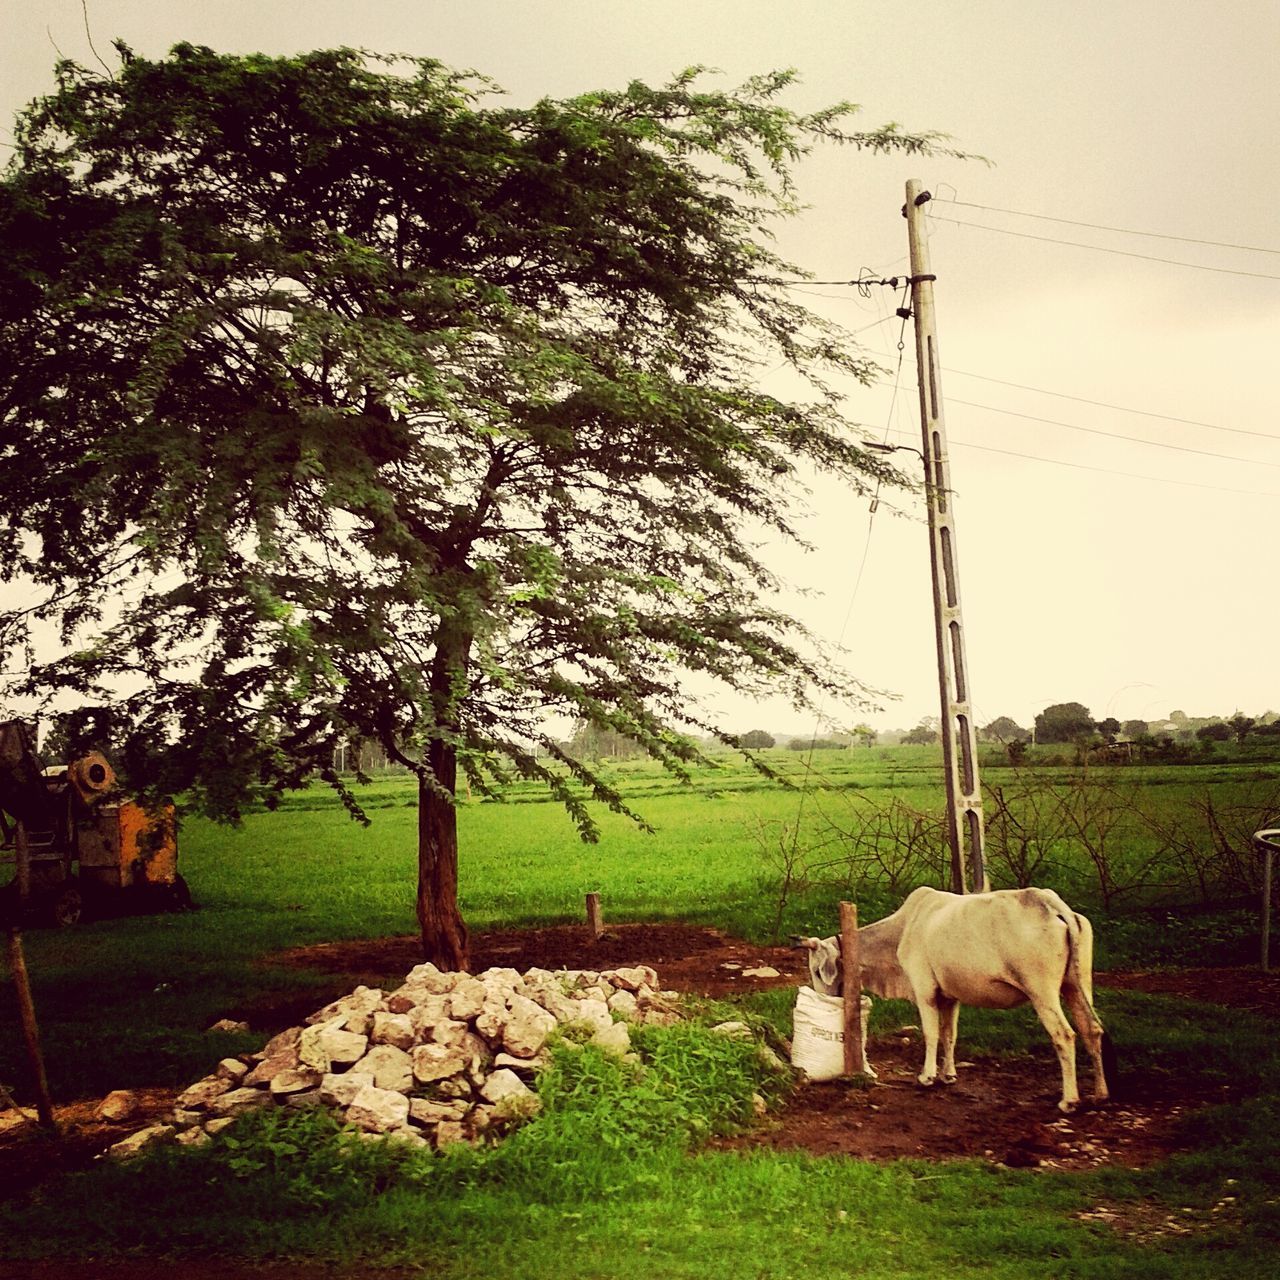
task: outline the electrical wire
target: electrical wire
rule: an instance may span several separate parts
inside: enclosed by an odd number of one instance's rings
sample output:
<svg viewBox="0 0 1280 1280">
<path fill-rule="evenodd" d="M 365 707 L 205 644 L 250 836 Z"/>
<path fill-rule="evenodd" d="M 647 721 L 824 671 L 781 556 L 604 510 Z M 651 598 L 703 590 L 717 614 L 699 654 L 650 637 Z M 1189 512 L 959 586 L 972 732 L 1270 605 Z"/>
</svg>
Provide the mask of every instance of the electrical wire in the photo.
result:
<svg viewBox="0 0 1280 1280">
<path fill-rule="evenodd" d="M 1250 252 L 1280 255 L 1280 248 L 1253 246 L 1126 228 L 1115 227 L 1078 220 L 988 206 L 934 195 L 935 202 L 1038 220 L 1122 234 L 1132 235 L 1198 245 Z"/>
<path fill-rule="evenodd" d="M 973 378 L 1021 390 L 1030 391 L 1089 405 L 1180 424 L 1275 441 L 1280 440 L 1280 436 L 1265 432 L 1204 422 L 1108 403 L 979 374 L 945 366 L 944 371 L 951 374 Z"/>
<path fill-rule="evenodd" d="M 1150 440 L 1095 428 L 1072 424 L 1011 410 L 999 408 L 948 396 L 947 403 L 965 406 L 1094 435 L 1174 451 L 1259 466 L 1280 468 L 1280 462 L 1253 459 L 1161 441 Z"/>
<path fill-rule="evenodd" d="M 1042 236 L 951 218 L 941 217 L 937 214 L 929 213 L 931 220 L 973 229 L 978 229 L 1021 238 L 1078 248 L 1136 259 L 1220 274 L 1270 280 L 1280 280 L 1280 275 L 1219 267 L 1170 259 L 1118 249 L 1063 240 L 1054 237 Z"/>
<path fill-rule="evenodd" d="M 1047 464 L 1153 482 L 1253 497 L 1280 499 L 1280 492 L 1247 490 L 1198 482 L 1185 481 L 1074 462 L 959 440 L 951 437 L 948 443 L 953 446 L 1035 461 Z"/>
</svg>

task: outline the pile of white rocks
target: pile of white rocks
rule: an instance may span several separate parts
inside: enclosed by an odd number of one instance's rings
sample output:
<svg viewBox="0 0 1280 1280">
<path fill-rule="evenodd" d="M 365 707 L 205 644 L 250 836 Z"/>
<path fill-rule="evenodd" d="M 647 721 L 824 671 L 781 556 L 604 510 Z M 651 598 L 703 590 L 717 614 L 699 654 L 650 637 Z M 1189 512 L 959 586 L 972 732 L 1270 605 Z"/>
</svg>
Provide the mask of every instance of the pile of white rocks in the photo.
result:
<svg viewBox="0 0 1280 1280">
<path fill-rule="evenodd" d="M 491 969 L 475 977 L 422 964 L 392 993 L 362 986 L 308 1017 L 306 1024 L 277 1034 L 259 1053 L 223 1060 L 213 1073 L 179 1094 L 170 1123 L 149 1126 L 110 1148 L 108 1155 L 123 1159 L 159 1142 L 203 1144 L 246 1111 L 268 1106 L 329 1108 L 357 1131 L 439 1149 L 494 1138 L 535 1115 L 540 1101 L 529 1084 L 549 1060 L 546 1041 L 559 1027 L 571 1041 L 593 1043 L 623 1057 L 631 1053 L 629 1022 L 670 1023 L 678 1018 L 675 993 L 659 991 L 656 971 L 645 965 L 603 972 Z"/>
</svg>

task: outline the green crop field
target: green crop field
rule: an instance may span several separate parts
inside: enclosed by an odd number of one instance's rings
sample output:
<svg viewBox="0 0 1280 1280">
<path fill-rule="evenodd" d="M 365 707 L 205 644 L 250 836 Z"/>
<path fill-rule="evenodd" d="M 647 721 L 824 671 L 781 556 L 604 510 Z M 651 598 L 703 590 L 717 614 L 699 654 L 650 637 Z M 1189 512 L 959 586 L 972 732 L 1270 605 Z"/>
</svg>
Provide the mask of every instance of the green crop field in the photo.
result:
<svg viewBox="0 0 1280 1280">
<path fill-rule="evenodd" d="M 732 1129 L 746 1090 L 769 1087 L 705 1038 L 647 1044 L 642 1082 L 586 1058 L 558 1064 L 543 1118 L 495 1151 L 413 1160 L 363 1144 L 358 1154 L 314 1119 L 260 1133 L 247 1121 L 237 1147 L 163 1154 L 125 1168 L 98 1169 L 0 1209 L 0 1256 L 157 1254 L 170 1250 L 402 1263 L 450 1276 L 807 1276 L 820 1272 L 874 1276 L 1248 1276 L 1270 1274 L 1280 1236 L 1280 1106 L 1274 1021 L 1220 1008 L 1105 991 L 1099 1006 L 1141 1068 L 1244 1081 L 1246 1100 L 1192 1121 L 1196 1152 L 1144 1173 L 1044 1175 L 959 1162 L 940 1166 L 707 1150 L 706 1136 Z M 931 823 L 941 808 L 941 761 L 929 747 L 765 754 L 791 790 L 730 757 L 682 782 L 643 762 L 605 765 L 611 779 L 654 830 L 601 811 L 599 843 L 583 844 L 565 814 L 532 787 L 513 786 L 503 803 L 464 800 L 460 810 L 462 910 L 473 929 L 580 920 L 584 893 L 600 891 L 608 919 L 701 921 L 762 942 L 792 930 L 833 931 L 836 898 L 853 894 L 868 919 L 893 906 L 903 885 L 940 863 Z M 353 823 L 331 792 L 316 786 L 230 829 L 191 819 L 181 827 L 180 862 L 200 909 L 190 913 L 96 921 L 70 931 L 31 930 L 24 936 L 54 1093 L 62 1101 L 127 1086 L 188 1083 L 224 1055 L 258 1048 L 264 1035 L 208 1035 L 211 1020 L 265 1001 L 321 999 L 321 976 L 272 962 L 273 952 L 310 943 L 413 932 L 416 818 L 412 780 L 387 775 L 358 790 L 372 824 Z M 1077 771 L 1064 763 L 1018 772 L 988 760 L 983 776 L 1043 845 L 1040 882 L 1060 888 L 1095 920 L 1100 967 L 1129 961 L 1181 963 L 1252 959 L 1257 923 L 1225 866 L 1242 829 L 1274 812 L 1280 765 L 1226 757 L 1212 764 Z M 1145 1241 L 1075 1217 L 1100 1202 L 1207 1213 L 1234 1178 L 1230 1227 Z M 1004 1015 L 966 1020 L 966 1044 L 980 1053 L 1043 1051 L 1031 1020 Z M 0 1081 L 31 1097 L 8 983 L 0 993 Z M 789 1033 L 788 1003 L 776 993 L 747 1002 L 736 1014 Z M 1061 819 L 1076 801 L 1107 829 L 1068 832 Z M 1104 909 L 1098 850 L 1120 890 Z M 61 1205 L 82 1206 L 70 1228 Z"/>
</svg>

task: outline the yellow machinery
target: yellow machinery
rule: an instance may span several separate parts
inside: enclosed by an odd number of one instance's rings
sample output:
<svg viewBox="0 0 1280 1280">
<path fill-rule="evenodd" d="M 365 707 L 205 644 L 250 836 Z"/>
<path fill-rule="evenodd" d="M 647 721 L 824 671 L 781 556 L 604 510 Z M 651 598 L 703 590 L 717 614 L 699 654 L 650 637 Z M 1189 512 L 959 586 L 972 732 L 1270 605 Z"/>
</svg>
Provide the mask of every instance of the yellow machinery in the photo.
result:
<svg viewBox="0 0 1280 1280">
<path fill-rule="evenodd" d="M 94 751 L 61 767 L 42 769 L 34 748 L 34 733 L 20 720 L 0 724 L 0 857 L 17 856 L 19 841 L 25 842 L 29 882 L 27 893 L 28 906 L 57 926 L 77 924 L 85 908 L 107 915 L 129 910 L 181 909 L 191 905 L 189 891 L 178 871 L 173 806 L 152 812 L 117 794 L 115 772 L 104 756 Z M 19 893 L 18 875 L 8 891 Z"/>
</svg>

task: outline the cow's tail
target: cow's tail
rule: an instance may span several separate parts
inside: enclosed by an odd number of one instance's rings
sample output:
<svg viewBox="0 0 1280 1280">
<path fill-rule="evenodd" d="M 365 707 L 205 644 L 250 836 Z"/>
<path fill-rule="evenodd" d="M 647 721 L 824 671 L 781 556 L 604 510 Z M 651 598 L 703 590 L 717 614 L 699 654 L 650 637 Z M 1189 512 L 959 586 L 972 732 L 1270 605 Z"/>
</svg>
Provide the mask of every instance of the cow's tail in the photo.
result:
<svg viewBox="0 0 1280 1280">
<path fill-rule="evenodd" d="M 1093 929 L 1087 917 L 1068 909 L 1063 918 L 1067 926 L 1069 951 L 1068 968 L 1070 979 L 1083 996 L 1085 1004 L 1101 1036 L 1100 1050 L 1104 1079 L 1109 1093 L 1114 1100 L 1118 1086 L 1118 1059 L 1114 1044 L 1096 1011 L 1093 1000 Z"/>
</svg>

